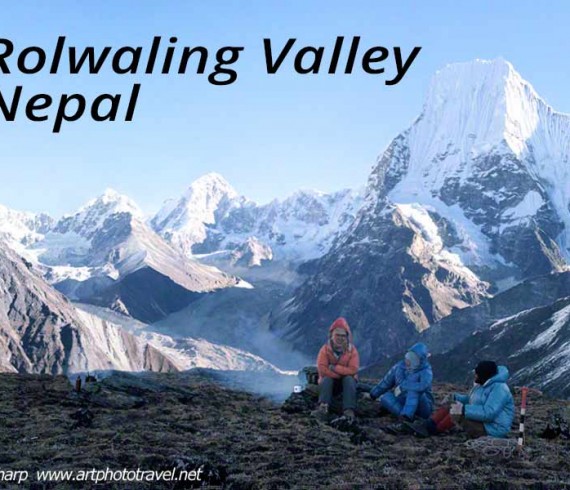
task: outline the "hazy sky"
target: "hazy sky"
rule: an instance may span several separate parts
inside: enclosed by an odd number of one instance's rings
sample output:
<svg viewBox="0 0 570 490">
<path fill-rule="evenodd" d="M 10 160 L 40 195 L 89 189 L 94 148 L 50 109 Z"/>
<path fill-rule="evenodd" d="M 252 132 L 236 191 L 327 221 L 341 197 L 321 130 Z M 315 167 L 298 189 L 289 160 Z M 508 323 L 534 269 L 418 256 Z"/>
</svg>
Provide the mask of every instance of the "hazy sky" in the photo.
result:
<svg viewBox="0 0 570 490">
<path fill-rule="evenodd" d="M 59 35 L 67 35 L 67 45 L 104 47 L 141 46 L 148 50 L 154 35 L 179 37 L 178 46 L 206 46 L 213 57 L 217 49 L 228 44 L 246 47 L 235 66 L 239 79 L 230 86 L 215 86 L 191 71 L 185 75 L 78 75 L 1 75 L 0 91 L 9 100 L 16 84 L 24 85 L 24 99 L 42 91 L 58 99 L 62 93 L 82 92 L 92 97 L 105 92 L 127 92 L 133 83 L 143 84 L 133 122 L 95 123 L 88 118 L 64 125 L 60 134 L 51 134 L 53 122 L 33 123 L 25 119 L 22 106 L 14 124 L 0 120 L 0 139 L 3 148 L 0 166 L 0 203 L 18 209 L 46 211 L 56 216 L 71 211 L 109 186 L 132 197 L 146 212 L 154 212 L 166 198 L 179 196 L 194 179 L 207 172 L 218 171 L 241 193 L 261 202 L 286 195 L 299 188 L 315 188 L 326 191 L 364 185 L 371 167 L 383 148 L 418 115 L 432 74 L 447 63 L 500 56 L 508 60 L 557 111 L 570 112 L 569 1 L 498 1 L 306 1 L 117 1 L 79 2 L 4 2 L 0 37 L 13 40 L 17 51 L 36 44 L 51 54 Z M 325 63 L 331 55 L 336 36 L 362 36 L 360 54 L 372 46 L 400 47 L 407 55 L 415 45 L 423 48 L 402 82 L 395 86 L 385 86 L 386 75 L 367 75 L 356 69 L 352 75 L 296 75 L 288 59 L 278 75 L 266 75 L 262 39 L 269 36 L 279 48 L 290 37 L 297 37 L 297 45 L 325 46 Z M 386 62 L 386 72 L 394 72 L 393 57 Z"/>
</svg>

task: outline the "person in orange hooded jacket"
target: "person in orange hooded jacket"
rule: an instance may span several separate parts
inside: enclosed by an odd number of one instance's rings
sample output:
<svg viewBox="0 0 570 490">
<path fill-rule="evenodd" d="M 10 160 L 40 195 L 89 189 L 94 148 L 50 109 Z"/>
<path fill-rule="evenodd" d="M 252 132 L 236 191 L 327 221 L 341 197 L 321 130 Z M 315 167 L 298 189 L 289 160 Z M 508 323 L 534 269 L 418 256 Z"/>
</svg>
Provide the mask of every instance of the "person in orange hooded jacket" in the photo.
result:
<svg viewBox="0 0 570 490">
<path fill-rule="evenodd" d="M 327 414 L 333 395 L 342 392 L 343 400 L 343 412 L 345 416 L 352 419 L 356 408 L 356 383 L 359 366 L 359 354 L 352 342 L 352 336 L 350 328 L 346 320 L 341 317 L 334 321 L 329 330 L 329 341 L 320 349 L 317 359 L 317 367 L 319 375 L 319 406 L 316 413 L 323 415 Z"/>
</svg>

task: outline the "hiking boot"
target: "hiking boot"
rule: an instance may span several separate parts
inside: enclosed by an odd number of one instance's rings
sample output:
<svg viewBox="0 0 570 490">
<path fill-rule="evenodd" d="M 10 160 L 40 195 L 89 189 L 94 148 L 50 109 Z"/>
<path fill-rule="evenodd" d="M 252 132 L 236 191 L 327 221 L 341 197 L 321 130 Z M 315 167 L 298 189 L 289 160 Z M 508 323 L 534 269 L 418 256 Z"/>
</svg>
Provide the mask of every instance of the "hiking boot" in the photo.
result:
<svg viewBox="0 0 570 490">
<path fill-rule="evenodd" d="M 329 409 L 328 404 L 324 403 L 320 403 L 317 408 L 311 412 L 311 416 L 319 420 L 324 421 L 328 421 L 329 415 L 328 411 Z"/>
<path fill-rule="evenodd" d="M 343 415 L 332 420 L 329 424 L 332 427 L 342 432 L 358 433 L 360 430 L 356 421 L 354 418 L 348 418 L 347 416 Z"/>
<path fill-rule="evenodd" d="M 430 434 L 428 430 L 427 425 L 425 420 L 418 419 L 414 422 L 408 422 L 406 421 L 402 423 L 411 430 L 414 435 L 420 438 L 426 438 L 430 436 Z"/>
<path fill-rule="evenodd" d="M 356 419 L 355 413 L 353 409 L 347 409 L 343 411 L 343 416 L 347 418 L 350 421 L 352 421 Z"/>
<path fill-rule="evenodd" d="M 411 429 L 404 424 L 406 423 L 400 422 L 396 422 L 380 429 L 384 430 L 383 431 L 393 435 L 397 435 L 410 434 L 412 433 Z"/>
</svg>

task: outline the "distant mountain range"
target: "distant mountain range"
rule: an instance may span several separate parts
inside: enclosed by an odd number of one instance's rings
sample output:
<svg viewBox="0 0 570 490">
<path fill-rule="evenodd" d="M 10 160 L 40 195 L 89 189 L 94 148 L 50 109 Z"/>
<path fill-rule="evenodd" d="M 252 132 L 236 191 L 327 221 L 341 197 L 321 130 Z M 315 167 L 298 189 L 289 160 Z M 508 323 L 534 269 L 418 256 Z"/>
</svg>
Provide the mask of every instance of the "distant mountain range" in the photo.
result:
<svg viewBox="0 0 570 490">
<path fill-rule="evenodd" d="M 403 351 L 412 342 L 425 337 L 438 360 L 448 354 L 459 366 L 461 356 L 495 356 L 512 365 L 518 381 L 540 376 L 536 384 L 563 394 L 570 390 L 559 378 L 563 363 L 546 360 L 555 355 L 562 359 L 567 320 L 565 299 L 570 293 L 565 286 L 570 254 L 570 117 L 553 110 L 506 60 L 478 61 L 449 65 L 435 74 L 419 117 L 389 144 L 376 162 L 364 191 L 344 190 L 330 194 L 302 190 L 283 200 L 260 205 L 239 194 L 218 174 L 208 174 L 195 181 L 181 197 L 168 200 L 154 216 L 145 217 L 131 200 L 110 190 L 73 214 L 59 219 L 0 208 L 0 235 L 36 272 L 69 298 L 148 323 L 156 323 L 155 334 L 172 335 L 181 353 L 184 339 L 202 338 L 214 345 L 226 338 L 234 356 L 242 356 L 244 348 L 253 356 L 274 355 L 288 344 L 297 354 L 312 359 L 327 336 L 327 327 L 338 315 L 347 317 L 365 365 L 380 363 Z M 452 377 L 461 372 L 450 363 L 441 371 Z M 280 349 L 268 348 L 274 340 Z"/>
<path fill-rule="evenodd" d="M 276 201 L 266 206 L 259 206 L 238 196 L 219 175 L 209 174 L 195 182 L 181 200 L 186 206 L 175 221 L 173 212 L 168 215 L 168 233 L 165 221 L 155 230 L 164 208 L 153 218 L 147 220 L 132 200 L 111 190 L 88 202 L 75 213 L 56 220 L 44 214 L 36 215 L 0 207 L 0 235 L 4 240 L 6 253 L 17 252 L 37 281 L 47 280 L 42 286 L 60 301 L 62 297 L 52 290 L 50 284 L 72 301 L 94 305 L 90 313 L 65 301 L 69 326 L 91 326 L 91 330 L 109 328 L 137 341 L 164 355 L 167 369 L 186 369 L 192 367 L 212 367 L 220 369 L 276 369 L 269 362 L 239 348 L 243 345 L 261 352 L 263 342 L 254 335 L 247 342 L 234 338 L 234 347 L 224 345 L 223 336 L 215 334 L 190 337 L 191 329 L 176 328 L 176 338 L 140 326 L 163 319 L 175 312 L 225 289 L 232 288 L 252 290 L 252 285 L 230 273 L 223 273 L 216 265 L 246 271 L 274 261 L 273 245 L 286 264 L 268 275 L 279 275 L 280 282 L 296 276 L 294 270 L 287 271 L 289 262 L 299 264 L 323 252 L 334 238 L 337 222 L 350 223 L 350 211 L 358 205 L 358 194 L 347 191 L 330 196 L 315 192 L 301 192 L 282 203 Z M 55 372 L 110 368 L 133 370 L 148 368 L 141 362 L 137 363 L 135 354 L 128 352 L 127 358 L 133 357 L 133 365 L 117 363 L 115 359 L 101 361 L 101 355 L 84 353 L 85 362 L 56 363 L 48 369 Z M 225 214 L 224 201 L 247 203 L 249 232 L 260 231 L 259 236 L 267 238 L 267 244 L 238 225 L 230 227 L 231 219 Z M 14 357 L 6 356 L 6 369 L 36 370 L 40 361 L 16 362 Z M 213 252 L 199 261 L 186 244 L 204 247 L 207 240 Z M 311 228 L 311 223 L 327 224 L 334 221 L 325 231 Z M 277 223 L 289 226 L 289 233 L 277 233 Z M 264 303 L 269 294 L 261 291 L 258 303 Z M 142 322 L 135 329 L 127 327 L 135 321 Z M 224 239 L 220 241 L 221 229 L 228 229 Z M 315 209 L 309 210 L 302 204 L 311 203 Z M 62 347 L 49 344 L 48 350 Z M 188 214 L 198 209 L 196 218 Z M 217 231 L 215 218 L 221 220 Z M 210 342 L 203 337 L 213 338 L 217 343 Z M 74 348 L 74 352 L 83 352 L 83 348 Z M 201 328 L 211 330 L 206 322 Z M 311 242 L 316 235 L 320 243 Z M 273 348 L 278 358 L 283 355 Z M 128 350 L 119 346 L 117 352 Z M 39 323 L 48 321 L 40 316 Z"/>
</svg>

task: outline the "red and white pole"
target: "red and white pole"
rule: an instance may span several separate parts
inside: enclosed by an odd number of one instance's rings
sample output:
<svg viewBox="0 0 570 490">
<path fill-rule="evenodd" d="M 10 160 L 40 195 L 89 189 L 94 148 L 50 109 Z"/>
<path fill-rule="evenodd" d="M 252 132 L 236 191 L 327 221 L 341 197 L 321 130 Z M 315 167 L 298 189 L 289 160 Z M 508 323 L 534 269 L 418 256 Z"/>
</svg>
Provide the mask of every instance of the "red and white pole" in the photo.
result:
<svg viewBox="0 0 570 490">
<path fill-rule="evenodd" d="M 524 424 L 525 420 L 526 408 L 528 389 L 527 387 L 522 387 L 521 392 L 521 407 L 520 416 L 519 435 L 517 443 L 517 446 L 519 450 L 523 448 L 524 442 Z"/>
</svg>

